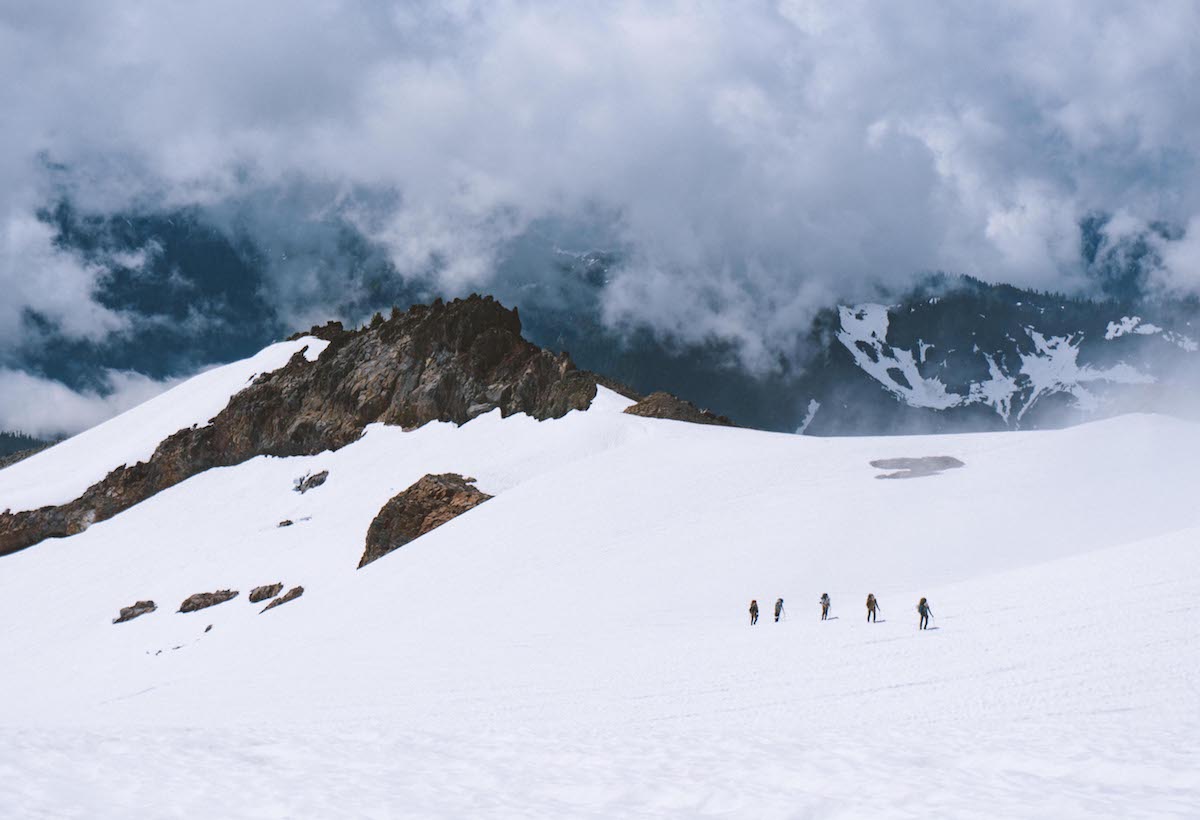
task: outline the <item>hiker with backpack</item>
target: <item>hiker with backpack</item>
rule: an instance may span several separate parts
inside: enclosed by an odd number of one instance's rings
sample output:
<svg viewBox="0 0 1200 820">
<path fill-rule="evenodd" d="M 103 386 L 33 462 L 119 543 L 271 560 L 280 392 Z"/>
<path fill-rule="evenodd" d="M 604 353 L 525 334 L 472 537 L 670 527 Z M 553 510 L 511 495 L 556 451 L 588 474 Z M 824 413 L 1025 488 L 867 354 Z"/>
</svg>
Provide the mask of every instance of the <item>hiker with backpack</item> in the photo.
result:
<svg viewBox="0 0 1200 820">
<path fill-rule="evenodd" d="M 754 626 L 757 622 L 759 613 L 759 608 L 756 600 L 751 600 L 749 609 L 750 617 L 750 624 Z"/>
<path fill-rule="evenodd" d="M 774 611 L 774 616 L 775 622 L 779 622 L 781 616 L 783 612 L 783 606 L 784 602 L 782 598 L 780 598 L 775 602 Z"/>
<path fill-rule="evenodd" d="M 868 594 L 866 601 L 867 615 L 867 621 L 871 622 L 877 619 L 876 614 L 881 608 L 873 594 Z"/>
<path fill-rule="evenodd" d="M 829 610 L 831 603 L 830 599 L 827 593 L 823 593 L 819 601 L 821 608 L 821 621 L 827 620 Z"/>
<path fill-rule="evenodd" d="M 920 616 L 919 629 L 924 630 L 928 628 L 929 619 L 933 613 L 925 597 L 922 597 L 917 606 L 917 610 Z"/>
</svg>

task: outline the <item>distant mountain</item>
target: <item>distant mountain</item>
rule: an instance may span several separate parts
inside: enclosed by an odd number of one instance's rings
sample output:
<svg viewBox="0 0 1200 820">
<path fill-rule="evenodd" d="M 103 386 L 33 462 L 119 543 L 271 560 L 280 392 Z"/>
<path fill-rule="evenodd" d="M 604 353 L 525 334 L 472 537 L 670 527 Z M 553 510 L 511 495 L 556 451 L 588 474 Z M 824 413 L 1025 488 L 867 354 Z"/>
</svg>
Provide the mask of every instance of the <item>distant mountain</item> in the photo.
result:
<svg viewBox="0 0 1200 820">
<path fill-rule="evenodd" d="M 1161 263 L 1158 248 L 1183 236 L 1180 229 L 1158 224 L 1131 234 L 1112 229 L 1110 217 L 1098 213 L 1080 222 L 1080 264 L 1097 299 L 1072 298 L 946 275 L 927 276 L 908 290 L 882 292 L 869 303 L 829 304 L 764 371 L 748 370 L 732 340 L 685 342 L 647 326 L 613 328 L 604 319 L 607 290 L 629 255 L 602 230 L 603 220 L 581 225 L 539 224 L 501 250 L 487 289 L 504 304 L 520 309 L 524 336 L 547 351 L 568 352 L 580 367 L 618 379 L 641 392 L 667 390 L 748 427 L 823 435 L 1017 429 L 1060 425 L 1132 409 L 1176 409 L 1188 402 L 1187 389 L 1200 382 L 1196 301 L 1165 302 L 1146 297 L 1150 275 Z M 185 376 L 207 365 L 244 358 L 293 330 L 297 316 L 341 319 L 353 327 L 380 310 L 445 297 L 435 271 L 401 276 L 380 248 L 339 217 L 271 232 L 258 223 L 194 209 L 147 214 L 87 215 L 64 200 L 41 213 L 61 246 L 110 271 L 98 284 L 98 300 L 132 318 L 128 330 L 98 343 L 67 338 L 45 316 L 26 316 L 28 345 L 9 352 L 10 366 L 43 374 L 77 390 L 103 391 L 108 369 L 133 370 L 157 379 Z M 282 282 L 306 282 L 283 303 L 267 298 Z"/>
<path fill-rule="evenodd" d="M 604 326 L 594 299 L 580 299 L 555 309 L 523 312 L 530 337 L 553 350 L 569 350 L 578 363 L 644 390 L 661 386 L 751 427 L 829 435 L 978 431 L 1062 426 L 1125 411 L 1177 409 L 1188 404 L 1192 386 L 1200 384 L 1200 308 L 1194 301 L 1166 302 L 1133 298 L 1081 299 L 988 283 L 967 277 L 932 275 L 908 292 L 878 302 L 832 306 L 819 312 L 791 359 L 782 359 L 776 371 L 758 375 L 739 366 L 735 349 L 719 343 L 675 346 L 645 331 L 623 336 Z M 563 276 L 576 284 L 602 288 L 611 258 L 593 252 L 561 261 Z"/>
<path fill-rule="evenodd" d="M 18 433 L 0 431 L 0 469 L 37 452 L 53 443 L 52 441 L 45 440 Z"/>
<path fill-rule="evenodd" d="M 820 434 L 879 433 L 1020 429 L 1060 426 L 1126 411 L 1181 409 L 1200 378 L 1200 330 L 1195 303 L 1071 299 L 963 278 L 936 277 L 895 304 L 844 305 L 824 312 L 814 327 L 813 354 L 796 386 L 807 397 L 812 412 L 801 425 L 805 432 Z"/>
</svg>

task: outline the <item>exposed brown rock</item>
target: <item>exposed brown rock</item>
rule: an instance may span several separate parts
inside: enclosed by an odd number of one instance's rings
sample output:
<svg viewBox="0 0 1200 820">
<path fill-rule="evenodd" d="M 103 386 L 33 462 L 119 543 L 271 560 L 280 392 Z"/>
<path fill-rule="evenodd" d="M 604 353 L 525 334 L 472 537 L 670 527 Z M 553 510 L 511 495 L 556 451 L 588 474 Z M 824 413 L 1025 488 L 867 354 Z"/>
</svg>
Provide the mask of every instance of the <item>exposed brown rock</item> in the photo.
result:
<svg viewBox="0 0 1200 820">
<path fill-rule="evenodd" d="M 306 475 L 295 480 L 293 489 L 302 494 L 306 493 L 309 490 L 324 484 L 328 477 L 329 471 L 325 470 L 312 475 Z"/>
<path fill-rule="evenodd" d="M 118 468 L 68 504 L 14 513 L 0 513 L 0 556 L 48 539 L 76 534 L 190 477 L 211 468 L 236 465 L 259 455 L 287 456 L 310 455 L 339 448 L 356 440 L 368 424 L 380 422 L 412 429 L 434 420 L 462 423 L 498 407 L 504 416 L 523 412 L 538 419 L 559 418 L 572 409 L 587 409 L 595 395 L 598 376 L 576 369 L 569 357 L 544 351 L 522 338 L 518 311 L 506 309 L 490 297 L 473 296 L 468 299 L 414 306 L 356 331 L 346 331 L 335 323 L 312 331 L 331 342 L 317 362 L 309 362 L 300 351 L 281 369 L 259 376 L 205 426 L 181 430 L 163 441 L 148 461 Z"/>
<path fill-rule="evenodd" d="M 717 415 L 706 409 L 701 409 L 689 402 L 662 391 L 656 391 L 623 411 L 629 414 L 653 418 L 668 419 L 703 424 L 730 426 L 736 426 L 732 420 L 722 415 Z"/>
<path fill-rule="evenodd" d="M 283 583 L 275 583 L 275 584 L 260 586 L 252 589 L 249 595 L 249 602 L 256 603 L 273 598 L 279 594 L 283 588 Z"/>
<path fill-rule="evenodd" d="M 112 621 L 113 624 L 124 623 L 145 614 L 155 611 L 157 607 L 154 601 L 150 600 L 138 601 L 132 606 L 121 608 L 118 617 Z"/>
<path fill-rule="evenodd" d="M 359 564 L 360 568 L 471 509 L 492 497 L 472 486 L 473 479 L 450 473 L 438 475 L 427 475 L 387 502 L 372 522 L 368 531 L 365 550 Z"/>
<path fill-rule="evenodd" d="M 277 527 L 280 528 L 292 526 L 295 525 L 293 521 L 289 519 L 284 519 L 278 523 Z"/>
<path fill-rule="evenodd" d="M 289 602 L 303 595 L 304 591 L 303 586 L 296 586 L 291 589 L 281 597 L 277 598 L 269 603 L 259 614 L 262 614 L 269 610 Z"/>
<path fill-rule="evenodd" d="M 190 596 L 182 602 L 178 611 L 182 613 L 189 613 L 218 605 L 238 596 L 239 592 L 227 589 L 214 592 L 198 593 Z"/>
</svg>

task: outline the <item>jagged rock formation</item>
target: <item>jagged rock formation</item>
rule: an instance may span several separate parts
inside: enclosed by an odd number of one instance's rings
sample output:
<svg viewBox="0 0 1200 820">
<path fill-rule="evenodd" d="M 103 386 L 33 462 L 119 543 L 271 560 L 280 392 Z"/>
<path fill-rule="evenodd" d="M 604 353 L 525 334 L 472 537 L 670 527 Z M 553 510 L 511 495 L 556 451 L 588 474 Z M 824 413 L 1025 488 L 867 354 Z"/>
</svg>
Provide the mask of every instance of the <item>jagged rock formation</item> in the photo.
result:
<svg viewBox="0 0 1200 820">
<path fill-rule="evenodd" d="M 261 586 L 253 588 L 248 596 L 251 603 L 256 603 L 276 597 L 282 591 L 283 587 L 283 583 L 276 583 L 274 584 Z"/>
<path fill-rule="evenodd" d="M 473 479 L 450 473 L 438 475 L 427 475 L 387 502 L 368 528 L 365 551 L 360 561 L 359 568 L 403 546 L 411 541 L 475 507 L 492 497 L 473 486 Z"/>
<path fill-rule="evenodd" d="M 197 611 L 223 603 L 238 596 L 239 592 L 227 589 L 214 592 L 193 594 L 182 602 L 178 613 L 188 613 Z"/>
<path fill-rule="evenodd" d="M 303 586 L 296 586 L 281 597 L 271 601 L 259 614 L 264 614 L 265 612 L 289 602 L 303 595 L 304 591 Z"/>
<path fill-rule="evenodd" d="M 658 390 L 624 410 L 625 413 L 651 418 L 668 419 L 695 423 L 728 426 L 736 426 L 728 417 L 715 414 L 708 410 L 698 408 L 690 402 Z"/>
<path fill-rule="evenodd" d="M 155 611 L 157 607 L 154 601 L 150 600 L 138 601 L 132 606 L 121 608 L 118 617 L 112 621 L 113 624 L 124 623 L 145 614 Z"/>
<path fill-rule="evenodd" d="M 329 471 L 325 470 L 312 475 L 306 475 L 295 480 L 293 489 L 301 494 L 324 484 L 328 477 Z"/>
<path fill-rule="evenodd" d="M 69 504 L 0 515 L 0 556 L 48 539 L 76 534 L 194 475 L 212 468 L 239 464 L 258 455 L 290 456 L 309 455 L 339 448 L 356 440 L 368 424 L 379 422 L 411 429 L 435 420 L 460 424 L 498 407 L 504 416 L 523 412 L 538 419 L 559 418 L 572 409 L 587 409 L 602 378 L 576 368 L 567 354 L 548 353 L 522 338 L 520 316 L 489 297 L 472 296 L 468 299 L 414 306 L 385 320 L 378 314 L 367 327 L 349 332 L 335 322 L 309 331 L 331 343 L 315 363 L 298 353 L 283 368 L 263 375 L 235 396 L 207 426 L 181 430 L 163 441 L 148 461 L 116 469 Z"/>
</svg>

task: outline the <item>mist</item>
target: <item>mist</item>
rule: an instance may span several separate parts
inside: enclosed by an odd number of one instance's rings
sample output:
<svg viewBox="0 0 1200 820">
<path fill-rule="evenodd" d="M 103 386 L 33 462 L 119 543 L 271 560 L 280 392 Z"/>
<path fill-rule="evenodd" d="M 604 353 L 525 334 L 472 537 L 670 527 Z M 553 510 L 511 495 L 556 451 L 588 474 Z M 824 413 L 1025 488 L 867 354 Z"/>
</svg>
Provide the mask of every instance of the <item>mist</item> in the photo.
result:
<svg viewBox="0 0 1200 820">
<path fill-rule="evenodd" d="M 278 326 L 298 327 L 333 316 L 352 319 L 393 299 L 483 291 L 519 295 L 531 274 L 506 263 L 532 234 L 570 251 L 620 251 L 596 299 L 602 326 L 619 334 L 648 333 L 673 343 L 727 345 L 741 368 L 768 375 L 792 352 L 822 306 L 904 288 L 920 273 L 939 270 L 1069 294 L 1101 292 L 1080 252 L 1082 222 L 1104 212 L 1103 240 L 1115 244 L 1165 221 L 1180 230 L 1161 244 L 1149 284 L 1164 294 L 1196 292 L 1200 178 L 1196 177 L 1200 9 L 1186 1 L 1145 7 L 1119 2 L 874 4 L 845 2 L 606 4 L 597 8 L 564 3 L 160 4 L 118 2 L 97 6 L 0 9 L 0 101 L 7 125 L 0 140 L 0 364 L 24 368 L 34 325 L 87 345 L 118 339 L 153 318 L 103 296 L 107 281 L 131 260 L 80 253 L 37 216 L 60 201 L 96 217 L 191 212 L 255 252 L 252 289 Z M 191 317 L 198 337 L 230 319 L 201 307 Z"/>
</svg>

